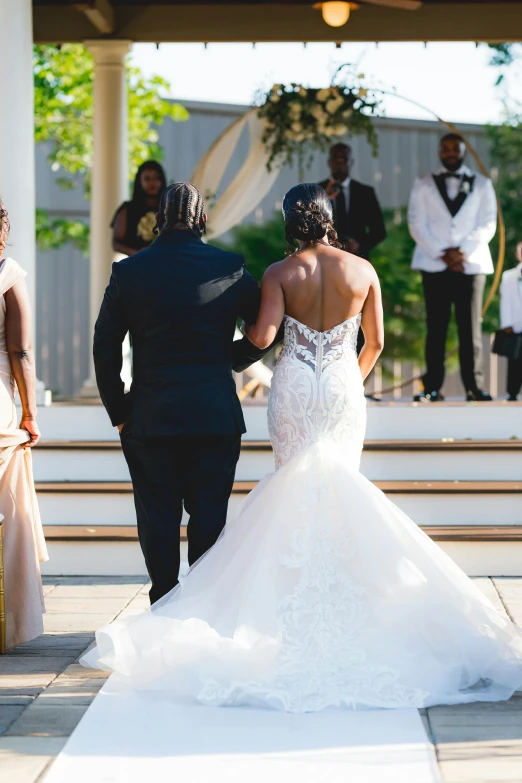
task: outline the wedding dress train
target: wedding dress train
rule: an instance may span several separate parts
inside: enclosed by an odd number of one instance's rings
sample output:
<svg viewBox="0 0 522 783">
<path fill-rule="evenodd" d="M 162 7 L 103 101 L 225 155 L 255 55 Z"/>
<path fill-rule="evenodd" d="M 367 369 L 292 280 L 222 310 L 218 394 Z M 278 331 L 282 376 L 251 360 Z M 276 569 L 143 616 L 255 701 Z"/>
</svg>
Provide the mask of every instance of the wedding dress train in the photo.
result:
<svg viewBox="0 0 522 783">
<path fill-rule="evenodd" d="M 306 712 L 332 708 L 399 708 L 508 699 L 522 684 L 522 633 L 503 617 L 443 551 L 358 471 L 366 424 L 364 389 L 355 353 L 360 314 L 325 332 L 318 332 L 286 316 L 284 347 L 274 372 L 269 401 L 269 428 L 278 470 L 264 478 L 247 498 L 237 519 L 227 525 L 217 544 L 194 566 L 182 583 L 144 614 L 113 622 L 96 634 L 97 646 L 81 659 L 84 665 L 115 670 L 132 678 L 133 687 L 212 705 L 264 706 L 291 712 Z"/>
</svg>

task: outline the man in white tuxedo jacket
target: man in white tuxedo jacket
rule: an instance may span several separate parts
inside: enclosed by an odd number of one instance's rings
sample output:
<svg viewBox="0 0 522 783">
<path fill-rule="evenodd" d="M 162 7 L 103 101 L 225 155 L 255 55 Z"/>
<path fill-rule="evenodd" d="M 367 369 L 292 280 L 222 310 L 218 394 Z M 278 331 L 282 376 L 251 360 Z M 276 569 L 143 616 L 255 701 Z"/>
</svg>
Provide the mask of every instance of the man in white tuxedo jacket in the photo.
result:
<svg viewBox="0 0 522 783">
<path fill-rule="evenodd" d="M 509 332 L 522 333 L 522 241 L 517 244 L 517 258 L 519 262 L 517 266 L 504 272 L 501 283 L 500 318 L 500 328 Z M 522 385 L 522 356 L 516 359 L 508 359 L 507 391 L 509 401 L 516 401 Z"/>
<path fill-rule="evenodd" d="M 462 138 L 456 134 L 447 134 L 440 141 L 441 169 L 417 179 L 411 192 L 408 214 L 410 232 L 416 243 L 411 269 L 422 271 L 427 320 L 426 363 L 427 369 L 423 378 L 424 390 L 416 399 L 433 402 L 443 399 L 440 390 L 444 382 L 446 340 L 452 305 L 454 305 L 459 337 L 459 352 L 461 375 L 468 400 L 485 401 L 492 399 L 483 389 L 484 376 L 481 326 L 482 320 L 481 314 L 486 276 L 494 271 L 489 245 L 496 231 L 497 208 L 495 194 L 491 180 L 470 170 L 464 163 L 466 148 Z"/>
</svg>

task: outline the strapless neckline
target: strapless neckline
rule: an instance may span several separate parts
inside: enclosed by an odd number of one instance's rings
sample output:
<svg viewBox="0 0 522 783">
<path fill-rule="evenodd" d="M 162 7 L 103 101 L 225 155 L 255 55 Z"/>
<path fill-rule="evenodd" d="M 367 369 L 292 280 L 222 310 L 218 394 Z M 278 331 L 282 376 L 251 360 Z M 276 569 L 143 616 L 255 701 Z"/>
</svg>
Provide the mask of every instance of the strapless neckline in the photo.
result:
<svg viewBox="0 0 522 783">
<path fill-rule="evenodd" d="M 303 323 L 291 316 L 285 313 L 285 319 L 289 320 L 309 331 L 318 334 L 328 334 L 336 330 L 352 321 L 359 318 L 362 314 L 362 311 L 357 314 L 347 319 L 331 328 L 327 330 L 320 330 L 314 329 Z"/>
</svg>

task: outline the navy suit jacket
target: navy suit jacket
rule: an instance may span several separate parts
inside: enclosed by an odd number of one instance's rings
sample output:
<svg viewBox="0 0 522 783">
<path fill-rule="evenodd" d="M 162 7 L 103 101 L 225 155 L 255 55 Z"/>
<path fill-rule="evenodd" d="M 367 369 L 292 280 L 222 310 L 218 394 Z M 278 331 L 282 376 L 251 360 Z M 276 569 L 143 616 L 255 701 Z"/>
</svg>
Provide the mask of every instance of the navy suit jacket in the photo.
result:
<svg viewBox="0 0 522 783">
<path fill-rule="evenodd" d="M 258 284 L 245 269 L 243 257 L 206 244 L 189 231 L 171 231 L 161 234 L 151 246 L 126 259 L 113 264 L 112 273 L 95 327 L 94 356 L 97 383 L 103 403 L 114 427 L 132 418 L 133 437 L 199 434 L 211 435 L 243 433 L 245 426 L 241 407 L 231 369 L 242 370 L 265 354 L 246 339 L 233 343 L 237 317 L 254 324 L 259 310 L 260 292 Z M 126 394 L 120 376 L 122 364 L 122 342 L 129 331 L 133 349 L 133 379 L 130 392 Z"/>
</svg>

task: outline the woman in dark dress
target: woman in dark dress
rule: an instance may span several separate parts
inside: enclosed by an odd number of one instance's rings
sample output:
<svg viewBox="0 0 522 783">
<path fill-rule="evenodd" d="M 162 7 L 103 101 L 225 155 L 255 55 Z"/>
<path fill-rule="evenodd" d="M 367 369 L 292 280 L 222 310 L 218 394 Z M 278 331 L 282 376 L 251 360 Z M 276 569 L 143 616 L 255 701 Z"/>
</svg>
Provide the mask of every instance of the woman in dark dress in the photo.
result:
<svg viewBox="0 0 522 783">
<path fill-rule="evenodd" d="M 165 173 L 161 165 L 155 161 L 150 160 L 143 163 L 139 168 L 135 178 L 132 199 L 121 204 L 116 213 L 111 224 L 113 231 L 112 244 L 114 251 L 130 256 L 150 245 L 154 239 L 153 229 L 156 223 L 155 215 L 158 210 L 160 197 L 166 186 L 166 178 Z"/>
</svg>

